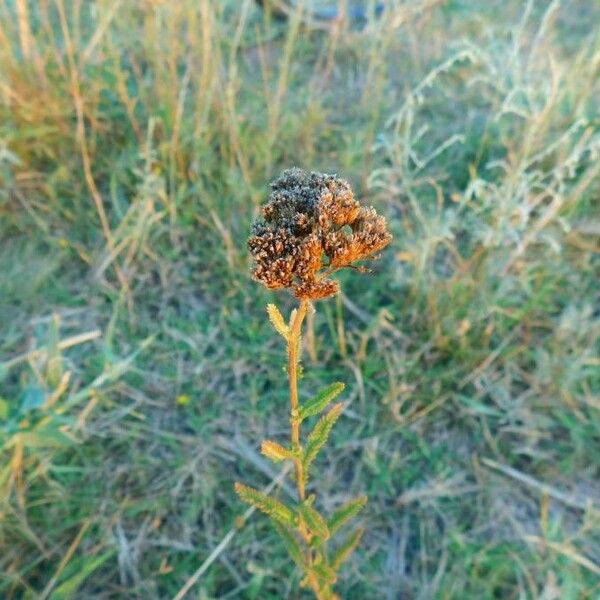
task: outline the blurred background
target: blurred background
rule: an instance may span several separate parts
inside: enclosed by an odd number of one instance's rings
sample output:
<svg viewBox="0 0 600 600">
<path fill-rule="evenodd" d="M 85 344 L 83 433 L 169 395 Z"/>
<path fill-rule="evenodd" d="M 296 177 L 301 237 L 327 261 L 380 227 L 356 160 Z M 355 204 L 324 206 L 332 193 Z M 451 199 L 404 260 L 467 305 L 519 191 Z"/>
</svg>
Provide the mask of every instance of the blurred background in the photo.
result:
<svg viewBox="0 0 600 600">
<path fill-rule="evenodd" d="M 290 295 L 270 293 L 252 281 L 245 239 L 273 178 L 290 165 L 338 174 L 350 181 L 358 197 L 387 215 L 395 237 L 370 275 L 343 274 L 341 297 L 318 303 L 300 392 L 304 398 L 332 380 L 345 381 L 348 407 L 314 469 L 321 505 L 327 511 L 358 493 L 367 493 L 366 536 L 336 586 L 343 599 L 600 599 L 600 285 L 600 4 L 594 0 L 390 0 L 380 3 L 339 2 L 347 17 L 330 18 L 331 2 L 262 7 L 252 0 L 0 0 L 0 598 L 102 598 L 301 599 L 297 575 L 267 520 L 254 514 L 242 527 L 243 506 L 232 490 L 235 479 L 263 488 L 279 474 L 257 451 L 262 438 L 283 439 L 288 426 L 283 347 L 266 320 L 266 302 L 291 310 Z M 286 481 L 277 493 L 284 499 L 291 488 Z"/>
</svg>

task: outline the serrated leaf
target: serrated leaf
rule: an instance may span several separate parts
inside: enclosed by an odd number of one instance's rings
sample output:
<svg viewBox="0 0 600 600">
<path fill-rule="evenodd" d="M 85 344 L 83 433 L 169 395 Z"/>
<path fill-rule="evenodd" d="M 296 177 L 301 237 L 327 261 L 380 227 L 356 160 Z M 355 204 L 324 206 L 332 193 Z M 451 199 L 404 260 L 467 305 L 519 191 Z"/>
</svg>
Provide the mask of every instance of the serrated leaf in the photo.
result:
<svg viewBox="0 0 600 600">
<path fill-rule="evenodd" d="M 268 516 L 283 524 L 290 525 L 294 525 L 296 520 L 294 511 L 281 502 L 255 489 L 240 483 L 236 481 L 235 486 L 235 490 L 239 497 L 245 502 L 253 506 Z"/>
<path fill-rule="evenodd" d="M 281 336 L 287 340 L 289 338 L 290 330 L 279 310 L 275 304 L 267 304 L 267 312 L 271 323 L 275 329 Z"/>
<path fill-rule="evenodd" d="M 307 502 L 303 502 L 298 507 L 299 514 L 310 532 L 315 536 L 324 541 L 330 538 L 330 534 L 326 521 L 322 515 Z"/>
<path fill-rule="evenodd" d="M 290 529 L 278 522 L 273 520 L 272 523 L 275 529 L 281 538 L 291 558 L 301 570 L 305 570 L 305 562 L 300 545 Z"/>
<path fill-rule="evenodd" d="M 345 524 L 362 510 L 366 505 L 368 500 L 367 496 L 364 495 L 350 501 L 335 511 L 328 521 L 328 525 L 331 535 L 333 535 Z"/>
<path fill-rule="evenodd" d="M 310 571 L 314 573 L 317 577 L 321 586 L 325 586 L 330 585 L 335 583 L 337 579 L 336 571 L 330 566 L 324 563 L 319 564 L 315 564 L 310 566 Z"/>
<path fill-rule="evenodd" d="M 269 440 L 264 440 L 261 445 L 261 453 L 268 458 L 276 462 L 288 459 L 295 459 L 296 457 L 295 453 L 291 450 L 282 446 L 276 442 Z"/>
<path fill-rule="evenodd" d="M 336 397 L 342 392 L 345 386 L 342 382 L 335 382 L 325 388 L 299 408 L 299 418 L 302 420 L 308 417 L 321 413 L 331 402 Z"/>
<path fill-rule="evenodd" d="M 349 536 L 336 552 L 331 561 L 331 566 L 336 572 L 340 567 L 348 558 L 358 545 L 364 532 L 363 527 L 359 528 Z"/>
<path fill-rule="evenodd" d="M 318 421 L 313 430 L 308 436 L 303 458 L 304 474 L 306 480 L 308 477 L 309 467 L 316 457 L 320 449 L 326 442 L 333 426 L 339 417 L 344 407 L 343 403 L 336 403 L 329 412 Z"/>
</svg>

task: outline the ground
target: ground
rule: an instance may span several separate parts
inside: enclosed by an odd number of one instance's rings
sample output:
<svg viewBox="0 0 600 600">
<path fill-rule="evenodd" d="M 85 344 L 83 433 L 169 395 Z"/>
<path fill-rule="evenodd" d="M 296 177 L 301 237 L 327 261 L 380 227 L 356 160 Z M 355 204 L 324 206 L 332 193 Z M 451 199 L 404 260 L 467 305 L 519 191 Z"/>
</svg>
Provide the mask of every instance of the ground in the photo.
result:
<svg viewBox="0 0 600 600">
<path fill-rule="evenodd" d="M 0 596 L 4 598 L 174 598 L 232 529 L 235 534 L 192 584 L 187 598 L 309 598 L 276 535 L 261 514 L 239 521 L 245 508 L 233 491 L 234 480 L 266 487 L 280 472 L 258 453 L 262 438 L 285 439 L 288 425 L 283 346 L 265 318 L 268 301 L 289 312 L 295 304 L 288 294 L 268 292 L 252 281 L 245 240 L 272 178 L 290 165 L 336 173 L 350 181 L 359 197 L 387 215 L 395 239 L 369 274 L 344 273 L 340 298 L 316 303 L 312 342 L 304 351 L 303 399 L 334 379 L 345 382 L 347 408 L 315 466 L 313 483 L 320 507 L 328 511 L 359 492 L 370 496 L 362 521 L 367 533 L 335 586 L 342 599 L 591 599 L 600 597 L 600 367 L 599 350 L 600 198 L 600 7 L 595 1 L 390 2 L 395 14 L 358 31 L 341 23 L 330 32 L 309 30 L 298 20 L 268 20 L 251 1 L 2 1 L 0 8 Z M 284 500 L 293 486 L 287 480 L 277 493 Z"/>
</svg>

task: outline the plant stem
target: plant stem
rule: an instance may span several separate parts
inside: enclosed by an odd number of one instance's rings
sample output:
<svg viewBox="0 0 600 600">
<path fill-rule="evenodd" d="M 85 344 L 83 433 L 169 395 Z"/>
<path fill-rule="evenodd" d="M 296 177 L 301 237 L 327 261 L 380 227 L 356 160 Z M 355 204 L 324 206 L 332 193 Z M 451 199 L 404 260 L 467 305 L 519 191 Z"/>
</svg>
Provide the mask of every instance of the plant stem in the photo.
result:
<svg viewBox="0 0 600 600">
<path fill-rule="evenodd" d="M 302 300 L 297 310 L 291 326 L 290 335 L 288 341 L 288 368 L 290 392 L 291 426 L 291 440 L 293 449 L 300 450 L 300 423 L 297 418 L 298 404 L 298 395 L 297 380 L 300 346 L 300 337 L 302 325 L 308 309 L 308 301 Z M 301 458 L 295 458 L 296 483 L 300 502 L 305 499 L 305 487 L 303 469 Z"/>
<path fill-rule="evenodd" d="M 291 428 L 291 445 L 298 452 L 298 456 L 294 459 L 297 491 L 300 503 L 306 499 L 304 471 L 301 457 L 302 447 L 300 441 L 300 421 L 298 417 L 298 410 L 299 406 L 297 381 L 298 377 L 298 369 L 300 354 L 300 342 L 302 325 L 307 313 L 309 304 L 307 300 L 302 300 L 290 324 L 290 334 L 288 338 L 288 368 L 290 392 Z M 315 575 L 312 573 L 308 575 L 309 584 L 318 600 L 327 600 L 332 597 L 330 588 L 322 589 Z M 311 537 L 305 526 L 300 522 L 299 532 L 307 545 L 305 561 L 310 566 L 315 558 L 309 545 Z"/>
</svg>

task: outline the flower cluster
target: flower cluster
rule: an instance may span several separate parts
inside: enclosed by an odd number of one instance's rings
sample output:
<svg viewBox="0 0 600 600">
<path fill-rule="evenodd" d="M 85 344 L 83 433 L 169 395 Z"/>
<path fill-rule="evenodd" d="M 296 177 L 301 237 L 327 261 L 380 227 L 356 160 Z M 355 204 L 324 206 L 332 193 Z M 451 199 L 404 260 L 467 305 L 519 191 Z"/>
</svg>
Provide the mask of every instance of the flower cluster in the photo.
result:
<svg viewBox="0 0 600 600">
<path fill-rule="evenodd" d="M 338 177 L 294 168 L 284 171 L 280 177 L 272 183 L 272 191 L 267 202 L 262 209 L 262 218 L 254 223 L 248 246 L 256 264 L 253 273 L 254 278 L 270 289 L 291 288 L 297 298 L 314 300 L 334 296 L 339 290 L 338 282 L 327 277 L 338 269 L 350 266 L 357 261 L 362 260 L 384 248 L 391 240 L 385 218 L 377 214 L 373 208 L 362 207 L 355 198 L 348 183 Z"/>
</svg>

